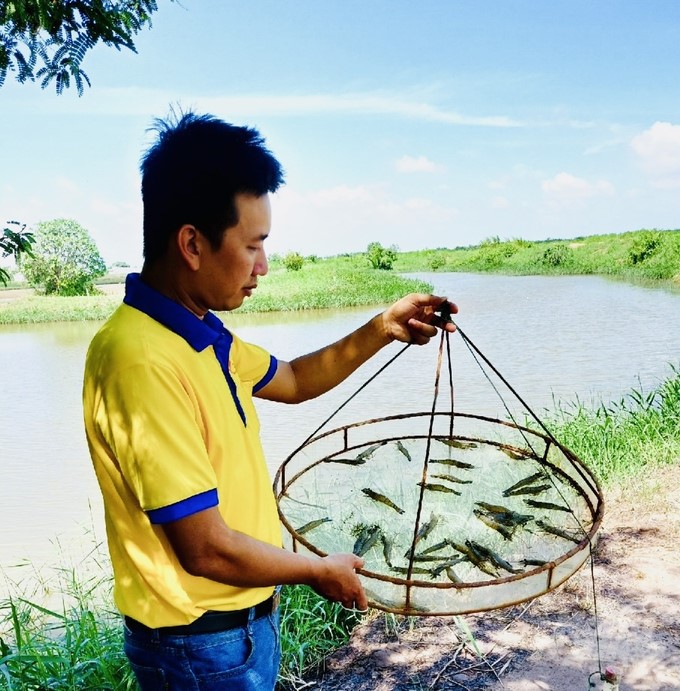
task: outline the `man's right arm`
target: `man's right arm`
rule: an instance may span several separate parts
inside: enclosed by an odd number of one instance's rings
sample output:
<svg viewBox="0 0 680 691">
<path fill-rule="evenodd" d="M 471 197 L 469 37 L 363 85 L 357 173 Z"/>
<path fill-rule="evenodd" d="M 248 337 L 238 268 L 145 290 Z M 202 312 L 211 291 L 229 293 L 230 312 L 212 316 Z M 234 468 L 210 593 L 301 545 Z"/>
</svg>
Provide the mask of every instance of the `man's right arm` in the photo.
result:
<svg viewBox="0 0 680 691">
<path fill-rule="evenodd" d="M 218 510 L 214 507 L 161 526 L 182 566 L 190 574 L 234 586 L 249 587 L 275 586 L 281 584 L 303 584 L 312 587 L 317 593 L 330 600 L 340 602 L 344 607 L 363 610 L 367 608 L 366 594 L 354 570 L 363 567 L 363 560 L 352 554 L 336 554 L 320 559 L 291 552 L 255 539 L 226 525 Z"/>
</svg>

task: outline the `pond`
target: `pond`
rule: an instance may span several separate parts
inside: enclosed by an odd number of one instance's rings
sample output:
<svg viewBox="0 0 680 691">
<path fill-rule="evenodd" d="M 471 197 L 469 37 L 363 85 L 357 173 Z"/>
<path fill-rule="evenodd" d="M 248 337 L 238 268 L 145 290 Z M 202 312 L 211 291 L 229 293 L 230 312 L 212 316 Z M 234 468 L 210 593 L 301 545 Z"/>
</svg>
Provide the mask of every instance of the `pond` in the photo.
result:
<svg viewBox="0 0 680 691">
<path fill-rule="evenodd" d="M 680 363 L 680 294 L 608 281 L 597 277 L 515 277 L 463 274 L 417 274 L 459 305 L 458 325 L 539 416 L 557 402 L 617 400 L 634 389 L 648 390 L 671 373 L 671 366 Z M 0 565 L 7 570 L 18 564 L 55 564 L 104 538 L 101 502 L 82 429 L 80 396 L 83 362 L 89 342 L 100 325 L 88 322 L 0 327 L 0 360 L 3 364 L 3 413 L 0 417 L 0 450 L 4 478 L 0 488 Z M 427 347 L 409 347 L 333 417 L 324 430 L 347 422 L 430 409 L 433 398 L 439 339 L 434 339 Z M 334 311 L 251 315 L 221 315 L 241 337 L 259 344 L 286 360 L 335 340 L 369 319 L 379 308 Z M 280 463 L 402 348 L 402 344 L 392 344 L 331 393 L 296 407 L 259 401 L 265 451 L 273 474 Z M 457 335 L 450 339 L 456 410 L 503 416 L 508 390 L 495 391 Z M 448 397 L 448 378 L 439 394 Z"/>
</svg>

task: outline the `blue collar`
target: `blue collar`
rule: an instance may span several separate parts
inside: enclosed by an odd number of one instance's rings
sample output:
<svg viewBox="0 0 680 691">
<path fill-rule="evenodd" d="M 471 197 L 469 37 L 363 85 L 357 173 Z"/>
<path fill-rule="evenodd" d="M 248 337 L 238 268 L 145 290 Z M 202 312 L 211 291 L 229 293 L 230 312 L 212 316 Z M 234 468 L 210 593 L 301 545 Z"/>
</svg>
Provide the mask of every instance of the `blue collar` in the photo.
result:
<svg viewBox="0 0 680 691">
<path fill-rule="evenodd" d="M 208 311 L 202 320 L 186 308 L 155 290 L 143 282 L 139 273 L 130 273 L 126 278 L 126 288 L 124 303 L 143 312 L 168 328 L 186 340 L 199 353 L 209 346 L 213 345 L 222 334 L 230 335 L 219 318 Z"/>
</svg>

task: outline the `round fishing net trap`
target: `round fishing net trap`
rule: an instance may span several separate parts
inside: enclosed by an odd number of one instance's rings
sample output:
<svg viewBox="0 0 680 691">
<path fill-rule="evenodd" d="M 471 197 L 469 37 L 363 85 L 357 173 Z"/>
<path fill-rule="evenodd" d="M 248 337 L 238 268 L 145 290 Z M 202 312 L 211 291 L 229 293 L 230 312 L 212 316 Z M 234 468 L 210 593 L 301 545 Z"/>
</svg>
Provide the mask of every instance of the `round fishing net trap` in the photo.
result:
<svg viewBox="0 0 680 691">
<path fill-rule="evenodd" d="M 586 560 L 603 515 L 603 497 L 596 479 L 571 450 L 561 445 L 459 327 L 453 336 L 459 336 L 482 369 L 487 366 L 515 396 L 531 419 L 520 424 L 507 406 L 509 420 L 455 410 L 449 332 L 442 332 L 431 409 L 361 421 L 314 433 L 284 461 L 276 473 L 274 488 L 288 548 L 321 556 L 339 552 L 353 552 L 363 557 L 366 565 L 359 571 L 371 607 L 394 613 L 413 615 L 451 615 L 483 611 L 512 605 L 547 593 L 573 575 Z M 441 370 L 446 359 L 449 374 L 450 404 L 447 410 L 438 410 Z M 488 375 L 490 386 L 499 391 Z"/>
</svg>

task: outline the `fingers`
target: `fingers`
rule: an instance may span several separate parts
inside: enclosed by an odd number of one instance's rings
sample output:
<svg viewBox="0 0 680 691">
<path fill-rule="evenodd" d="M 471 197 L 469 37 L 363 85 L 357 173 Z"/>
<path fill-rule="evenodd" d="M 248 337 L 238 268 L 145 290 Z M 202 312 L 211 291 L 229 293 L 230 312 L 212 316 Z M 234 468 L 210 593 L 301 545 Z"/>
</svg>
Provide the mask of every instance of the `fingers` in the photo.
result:
<svg viewBox="0 0 680 691">
<path fill-rule="evenodd" d="M 359 597 L 355 601 L 355 609 L 362 612 L 366 612 L 368 609 L 368 604 L 367 597 L 362 586 Z"/>
<path fill-rule="evenodd" d="M 343 600 L 341 602 L 342 607 L 346 609 L 358 612 L 366 612 L 368 609 L 368 602 L 367 597 L 363 588 L 359 582 L 357 582 L 357 587 L 352 595 L 347 597 Z"/>
<path fill-rule="evenodd" d="M 407 317 L 402 323 L 408 332 L 408 341 L 415 344 L 424 345 L 437 334 L 440 329 L 451 333 L 455 331 L 455 325 L 451 319 L 451 315 L 459 313 L 457 305 L 440 296 L 421 294 L 412 294 L 405 299 L 412 306 L 403 313 L 402 318 Z"/>
<path fill-rule="evenodd" d="M 438 329 L 434 325 L 412 318 L 407 323 L 409 339 L 409 342 L 418 345 L 424 345 L 428 343 L 432 337 L 436 335 Z"/>
<path fill-rule="evenodd" d="M 319 584 L 317 592 L 331 600 L 339 602 L 346 609 L 356 611 L 365 611 L 368 607 L 367 598 L 356 571 L 364 566 L 364 559 L 350 553 L 341 553 L 328 556 L 321 560 L 326 563 L 330 570 L 323 582 Z"/>
<path fill-rule="evenodd" d="M 458 313 L 458 308 L 456 304 L 451 302 L 445 297 L 438 296 L 430 294 L 416 293 L 406 297 L 415 305 L 421 308 L 425 311 L 440 312 L 444 320 L 448 315 Z"/>
</svg>

